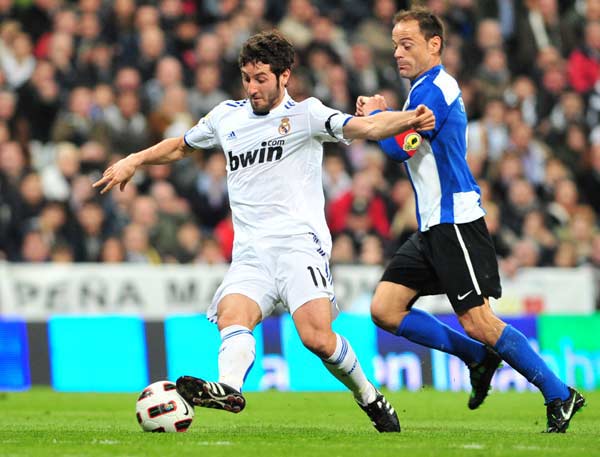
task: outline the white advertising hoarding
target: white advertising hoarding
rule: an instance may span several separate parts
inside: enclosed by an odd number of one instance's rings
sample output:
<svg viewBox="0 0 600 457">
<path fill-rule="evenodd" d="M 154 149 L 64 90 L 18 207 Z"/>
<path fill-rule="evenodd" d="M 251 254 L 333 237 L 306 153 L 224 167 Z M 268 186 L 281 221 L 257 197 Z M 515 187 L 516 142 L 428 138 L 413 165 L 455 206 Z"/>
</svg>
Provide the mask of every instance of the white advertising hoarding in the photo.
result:
<svg viewBox="0 0 600 457">
<path fill-rule="evenodd" d="M 205 312 L 227 269 L 228 265 L 163 265 L 155 266 L 131 264 L 110 265 L 104 264 L 18 264 L 0 263 L 0 315 L 17 316 L 30 320 L 44 320 L 52 314 L 135 314 L 150 319 L 160 319 L 169 314 Z M 492 304 L 497 313 L 503 315 L 518 315 L 539 313 L 562 314 L 586 314 L 594 311 L 596 291 L 593 270 L 586 268 L 570 269 L 537 268 L 521 270 L 515 277 L 503 279 L 503 297 L 499 300 L 493 300 Z M 345 266 L 333 267 L 337 301 L 343 311 L 368 314 L 370 299 L 383 270 L 379 267 Z M 449 313 L 453 311 L 445 296 L 421 297 L 416 306 L 438 313 Z"/>
</svg>

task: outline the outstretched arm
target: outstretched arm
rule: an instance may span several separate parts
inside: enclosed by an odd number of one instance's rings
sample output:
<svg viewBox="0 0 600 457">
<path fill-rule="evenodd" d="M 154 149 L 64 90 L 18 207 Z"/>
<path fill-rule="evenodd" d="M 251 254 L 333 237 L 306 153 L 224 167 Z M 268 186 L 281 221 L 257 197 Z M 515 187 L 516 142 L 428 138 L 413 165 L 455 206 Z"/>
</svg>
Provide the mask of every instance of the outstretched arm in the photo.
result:
<svg viewBox="0 0 600 457">
<path fill-rule="evenodd" d="M 163 164 L 168 163 L 182 159 L 186 154 L 194 151 L 185 142 L 183 137 L 179 137 L 166 139 L 144 150 L 131 154 L 115 163 L 105 170 L 101 179 L 92 185 L 96 188 L 104 186 L 100 193 L 104 194 L 118 184 L 122 191 L 135 173 L 136 169 L 140 166 L 144 165 Z"/>
<path fill-rule="evenodd" d="M 429 108 L 424 105 L 418 105 L 414 111 L 407 111 L 414 113 L 416 119 L 423 118 L 422 124 L 415 120 L 411 128 L 406 129 L 388 137 L 379 140 L 378 142 L 384 153 L 394 160 L 402 162 L 411 158 L 415 153 L 421 143 L 421 136 L 418 132 L 420 131 L 431 130 L 435 128 L 435 117 Z M 359 116 L 364 116 L 374 112 L 387 110 L 387 105 L 384 98 L 378 94 L 372 97 L 362 96 L 358 97 L 356 105 L 356 114 Z"/>
<path fill-rule="evenodd" d="M 397 135 L 403 132 L 413 129 L 417 131 L 432 130 L 435 126 L 435 117 L 432 111 L 424 105 L 419 105 L 416 110 L 406 111 L 384 111 L 386 108 L 385 102 L 381 96 L 368 99 L 359 98 L 360 103 L 357 100 L 357 114 L 362 115 L 377 109 L 383 111 L 370 116 L 358 117 L 351 118 L 344 127 L 344 137 L 350 139 L 361 139 L 380 140 Z"/>
</svg>

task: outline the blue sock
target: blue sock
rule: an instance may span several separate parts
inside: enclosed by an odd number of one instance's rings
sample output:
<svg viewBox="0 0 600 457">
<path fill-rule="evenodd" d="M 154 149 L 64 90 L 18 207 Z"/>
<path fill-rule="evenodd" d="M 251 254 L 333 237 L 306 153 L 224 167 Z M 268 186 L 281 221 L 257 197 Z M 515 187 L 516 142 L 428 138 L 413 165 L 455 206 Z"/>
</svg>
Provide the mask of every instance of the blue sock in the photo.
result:
<svg viewBox="0 0 600 457">
<path fill-rule="evenodd" d="M 552 372 L 543 360 L 531 347 L 525 336 L 511 325 L 507 325 L 495 345 L 495 349 L 502 358 L 512 367 L 526 378 L 530 382 L 540 389 L 545 399 L 546 404 L 555 399 L 565 400 L 569 397 L 570 393 L 567 386 Z"/>
<path fill-rule="evenodd" d="M 403 320 L 396 333 L 396 335 L 402 336 L 411 341 L 427 347 L 439 350 L 459 357 L 468 365 L 482 362 L 485 357 L 487 352 L 483 344 L 465 335 L 454 330 L 442 322 L 432 315 L 422 310 L 413 307 L 408 314 Z"/>
</svg>

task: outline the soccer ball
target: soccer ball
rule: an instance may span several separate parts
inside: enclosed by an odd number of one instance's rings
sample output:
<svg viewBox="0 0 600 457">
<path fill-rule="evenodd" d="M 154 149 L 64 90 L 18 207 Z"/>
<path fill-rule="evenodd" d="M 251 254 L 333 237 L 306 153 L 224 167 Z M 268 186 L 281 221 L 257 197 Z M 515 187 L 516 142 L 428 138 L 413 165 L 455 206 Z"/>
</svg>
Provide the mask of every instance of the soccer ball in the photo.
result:
<svg viewBox="0 0 600 457">
<path fill-rule="evenodd" d="M 185 432 L 191 424 L 194 416 L 194 409 L 176 392 L 176 386 L 173 382 L 164 380 L 152 383 L 142 391 L 136 403 L 136 413 L 137 421 L 145 432 Z"/>
</svg>

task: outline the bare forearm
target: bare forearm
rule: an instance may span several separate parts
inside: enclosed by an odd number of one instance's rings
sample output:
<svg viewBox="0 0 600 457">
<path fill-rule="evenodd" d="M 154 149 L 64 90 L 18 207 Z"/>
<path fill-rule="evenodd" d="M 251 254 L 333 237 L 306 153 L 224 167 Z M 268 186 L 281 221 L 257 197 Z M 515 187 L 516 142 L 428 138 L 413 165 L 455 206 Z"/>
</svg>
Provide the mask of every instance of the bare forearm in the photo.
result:
<svg viewBox="0 0 600 457">
<path fill-rule="evenodd" d="M 169 163 L 182 159 L 186 153 L 190 151 L 181 137 L 175 138 L 168 138 L 146 149 L 130 155 L 131 158 L 135 160 L 136 166 L 147 165 L 153 165 Z"/>
<path fill-rule="evenodd" d="M 371 116 L 359 117 L 354 117 L 348 122 L 344 128 L 344 137 L 351 139 L 360 139 L 379 140 L 393 136 L 412 128 L 415 120 L 416 116 L 414 111 L 384 111 Z"/>
</svg>

